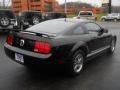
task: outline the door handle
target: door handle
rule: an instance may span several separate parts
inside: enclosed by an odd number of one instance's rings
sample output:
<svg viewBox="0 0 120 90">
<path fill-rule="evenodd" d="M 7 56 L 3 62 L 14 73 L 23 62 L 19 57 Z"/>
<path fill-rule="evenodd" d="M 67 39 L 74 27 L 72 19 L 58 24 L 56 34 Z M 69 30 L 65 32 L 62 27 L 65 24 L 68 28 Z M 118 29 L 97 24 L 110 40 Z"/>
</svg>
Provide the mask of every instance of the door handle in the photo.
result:
<svg viewBox="0 0 120 90">
<path fill-rule="evenodd" d="M 93 37 L 93 39 L 100 39 L 102 37 Z"/>
</svg>

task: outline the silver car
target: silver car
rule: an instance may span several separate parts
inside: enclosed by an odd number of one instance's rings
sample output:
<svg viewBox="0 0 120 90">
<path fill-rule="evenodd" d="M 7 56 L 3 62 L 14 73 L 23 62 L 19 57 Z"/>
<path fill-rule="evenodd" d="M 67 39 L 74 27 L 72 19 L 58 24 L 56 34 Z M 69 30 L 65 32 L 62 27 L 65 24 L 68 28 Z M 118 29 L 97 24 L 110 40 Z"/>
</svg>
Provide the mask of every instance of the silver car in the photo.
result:
<svg viewBox="0 0 120 90">
<path fill-rule="evenodd" d="M 120 20 L 120 13 L 112 13 L 105 16 L 102 16 L 101 19 L 103 21 L 115 21 L 116 22 Z"/>
</svg>

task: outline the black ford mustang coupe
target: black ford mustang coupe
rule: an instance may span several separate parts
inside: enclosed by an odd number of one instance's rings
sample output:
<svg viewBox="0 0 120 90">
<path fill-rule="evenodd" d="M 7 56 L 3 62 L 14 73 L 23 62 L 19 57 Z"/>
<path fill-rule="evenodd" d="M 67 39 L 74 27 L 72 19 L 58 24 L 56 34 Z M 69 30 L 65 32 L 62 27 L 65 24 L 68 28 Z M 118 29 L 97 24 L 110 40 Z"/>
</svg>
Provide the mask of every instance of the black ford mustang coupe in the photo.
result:
<svg viewBox="0 0 120 90">
<path fill-rule="evenodd" d="M 63 20 L 65 19 L 57 19 L 53 20 L 49 20 L 36 25 L 25 30 L 26 31 L 14 32 L 7 36 L 6 42 L 4 46 L 5 52 L 7 55 L 9 57 L 15 61 L 24 65 L 30 64 L 31 63 L 35 63 L 37 62 L 41 64 L 42 63 L 50 63 L 50 64 L 54 63 L 58 65 L 62 64 L 66 65 L 68 69 L 67 69 L 70 73 L 72 75 L 78 75 L 82 69 L 85 61 L 89 60 L 94 57 L 102 53 L 100 52 L 106 51 L 110 54 L 112 54 L 114 52 L 116 43 L 116 36 L 108 33 L 108 30 L 103 28 L 95 22 L 86 20 L 69 19 Z"/>
</svg>

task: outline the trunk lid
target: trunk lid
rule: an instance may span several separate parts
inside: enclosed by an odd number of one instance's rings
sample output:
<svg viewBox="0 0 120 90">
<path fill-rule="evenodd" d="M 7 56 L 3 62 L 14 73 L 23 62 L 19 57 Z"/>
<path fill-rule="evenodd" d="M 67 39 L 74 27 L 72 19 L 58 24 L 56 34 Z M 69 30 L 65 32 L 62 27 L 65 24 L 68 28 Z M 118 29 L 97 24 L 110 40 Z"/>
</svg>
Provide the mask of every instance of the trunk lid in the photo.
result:
<svg viewBox="0 0 120 90">
<path fill-rule="evenodd" d="M 46 34 L 38 33 L 28 32 L 24 31 L 26 32 L 23 31 L 22 32 L 16 33 L 14 33 L 14 39 L 13 46 L 16 47 L 26 50 L 30 51 L 34 51 L 34 46 L 36 41 L 45 42 L 51 44 L 53 43 L 51 43 L 52 39 L 53 38 L 56 36 L 51 36 Z"/>
</svg>

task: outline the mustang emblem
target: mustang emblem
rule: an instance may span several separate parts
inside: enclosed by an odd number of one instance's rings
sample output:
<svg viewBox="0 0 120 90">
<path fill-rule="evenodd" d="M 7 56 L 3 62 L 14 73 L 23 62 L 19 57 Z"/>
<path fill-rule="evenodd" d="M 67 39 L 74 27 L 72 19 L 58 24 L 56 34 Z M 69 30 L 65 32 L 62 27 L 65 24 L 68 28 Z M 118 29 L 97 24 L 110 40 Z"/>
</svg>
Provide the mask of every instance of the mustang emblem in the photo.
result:
<svg viewBox="0 0 120 90">
<path fill-rule="evenodd" d="M 25 42 L 22 38 L 20 41 L 20 46 L 22 46 L 23 47 Z"/>
</svg>

